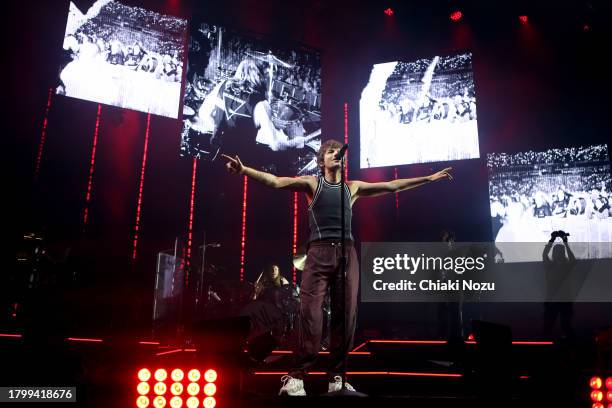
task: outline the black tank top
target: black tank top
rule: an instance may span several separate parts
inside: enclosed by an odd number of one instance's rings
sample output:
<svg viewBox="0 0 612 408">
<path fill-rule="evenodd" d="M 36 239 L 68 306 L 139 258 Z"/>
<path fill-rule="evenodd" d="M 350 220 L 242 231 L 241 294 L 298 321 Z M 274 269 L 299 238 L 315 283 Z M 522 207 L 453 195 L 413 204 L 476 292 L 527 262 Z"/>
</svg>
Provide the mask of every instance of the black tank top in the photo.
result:
<svg viewBox="0 0 612 408">
<path fill-rule="evenodd" d="M 309 242 L 324 240 L 341 240 L 341 222 L 340 199 L 339 193 L 340 187 L 340 183 L 334 184 L 327 182 L 324 177 L 318 176 L 317 188 L 312 201 L 308 208 L 310 233 Z M 353 240 L 351 229 L 352 210 L 351 205 L 351 194 L 348 186 L 345 182 L 343 191 L 345 195 L 345 239 Z"/>
</svg>

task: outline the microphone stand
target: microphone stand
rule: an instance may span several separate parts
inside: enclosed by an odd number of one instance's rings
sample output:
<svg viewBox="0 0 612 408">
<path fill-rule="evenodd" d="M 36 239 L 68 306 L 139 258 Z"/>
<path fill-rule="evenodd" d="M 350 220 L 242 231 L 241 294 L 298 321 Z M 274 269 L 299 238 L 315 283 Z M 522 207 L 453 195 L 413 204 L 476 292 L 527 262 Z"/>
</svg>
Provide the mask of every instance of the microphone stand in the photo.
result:
<svg viewBox="0 0 612 408">
<path fill-rule="evenodd" d="M 342 297 L 343 301 L 341 310 L 342 314 L 342 347 L 346 349 L 343 356 L 342 373 L 342 384 L 340 390 L 323 394 L 326 396 L 331 396 L 340 397 L 344 396 L 357 397 L 366 397 L 366 394 L 354 391 L 350 391 L 346 389 L 347 365 L 348 356 L 347 337 L 346 328 L 347 330 L 346 287 L 346 268 L 345 223 L 345 191 L 344 187 L 345 183 L 345 154 L 341 158 L 340 190 L 341 236 L 341 260 L 340 271 L 342 275 Z"/>
</svg>

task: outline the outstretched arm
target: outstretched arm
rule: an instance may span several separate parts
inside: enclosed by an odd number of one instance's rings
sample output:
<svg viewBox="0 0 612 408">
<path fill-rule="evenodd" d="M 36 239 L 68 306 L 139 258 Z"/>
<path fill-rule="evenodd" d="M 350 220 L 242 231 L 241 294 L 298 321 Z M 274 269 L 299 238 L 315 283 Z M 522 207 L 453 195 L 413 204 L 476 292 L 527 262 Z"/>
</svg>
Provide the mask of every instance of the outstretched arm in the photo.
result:
<svg viewBox="0 0 612 408">
<path fill-rule="evenodd" d="M 354 197 L 372 197 L 390 193 L 394 193 L 418 187 L 425 184 L 443 179 L 447 179 L 452 180 L 453 178 L 450 173 L 451 167 L 445 169 L 428 176 L 395 180 L 384 182 L 371 183 L 360 181 L 354 181 L 351 183 L 355 190 Z"/>
<path fill-rule="evenodd" d="M 227 170 L 231 173 L 243 174 L 267 186 L 277 189 L 285 189 L 293 191 L 299 191 L 308 193 L 312 193 L 313 190 L 311 186 L 315 180 L 313 176 L 287 177 L 279 177 L 272 174 L 254 169 L 243 165 L 240 159 L 237 155 L 233 158 L 224 154 L 221 155 L 227 160 L 226 166 Z"/>
</svg>

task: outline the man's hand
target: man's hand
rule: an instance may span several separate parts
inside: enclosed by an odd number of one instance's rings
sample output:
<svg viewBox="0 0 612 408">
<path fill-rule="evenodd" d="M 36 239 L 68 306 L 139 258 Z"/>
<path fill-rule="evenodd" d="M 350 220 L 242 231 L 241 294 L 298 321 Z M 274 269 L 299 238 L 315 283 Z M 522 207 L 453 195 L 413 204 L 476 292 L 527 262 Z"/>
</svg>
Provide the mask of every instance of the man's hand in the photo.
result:
<svg viewBox="0 0 612 408">
<path fill-rule="evenodd" d="M 438 180 L 446 178 L 452 181 L 453 179 L 452 175 L 450 173 L 451 169 L 452 170 L 452 166 L 444 169 L 429 176 L 430 181 L 438 181 Z"/>
<path fill-rule="evenodd" d="M 227 160 L 226 167 L 228 171 L 229 172 L 235 174 L 242 174 L 245 168 L 238 155 L 237 155 L 233 158 L 224 154 L 221 156 Z"/>
</svg>

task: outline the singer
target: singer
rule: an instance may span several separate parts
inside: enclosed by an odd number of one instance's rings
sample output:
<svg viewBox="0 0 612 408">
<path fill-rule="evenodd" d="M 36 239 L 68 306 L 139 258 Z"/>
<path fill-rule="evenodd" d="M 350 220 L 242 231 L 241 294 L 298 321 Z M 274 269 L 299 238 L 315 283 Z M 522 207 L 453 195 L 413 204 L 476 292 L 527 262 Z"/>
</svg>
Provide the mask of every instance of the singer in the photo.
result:
<svg viewBox="0 0 612 408">
<path fill-rule="evenodd" d="M 342 385 L 342 367 L 344 356 L 352 347 L 356 322 L 357 298 L 359 279 L 359 266 L 351 229 L 352 206 L 359 197 L 370 197 L 407 190 L 443 179 L 451 180 L 450 167 L 428 176 L 374 183 L 352 180 L 340 187 L 341 173 L 341 158 L 348 147 L 335 140 L 328 140 L 321 145 L 317 157 L 317 161 L 321 174 L 317 176 L 280 177 L 245 166 L 238 157 L 222 156 L 227 160 L 226 167 L 232 173 L 242 174 L 273 188 L 304 192 L 307 199 L 310 232 L 306 263 L 302 275 L 300 297 L 299 344 L 295 354 L 294 367 L 287 376 L 283 376 L 279 395 L 301 396 L 306 395 L 303 379 L 306 373 L 314 364 L 320 348 L 322 329 L 322 304 L 329 286 L 332 306 L 330 357 L 328 370 L 329 392 L 340 390 Z M 340 272 L 341 248 L 341 210 L 338 204 L 339 190 L 345 195 L 345 231 L 347 255 L 346 276 L 346 343 L 342 345 L 342 277 Z M 355 391 L 349 383 L 345 383 L 347 390 Z"/>
</svg>

